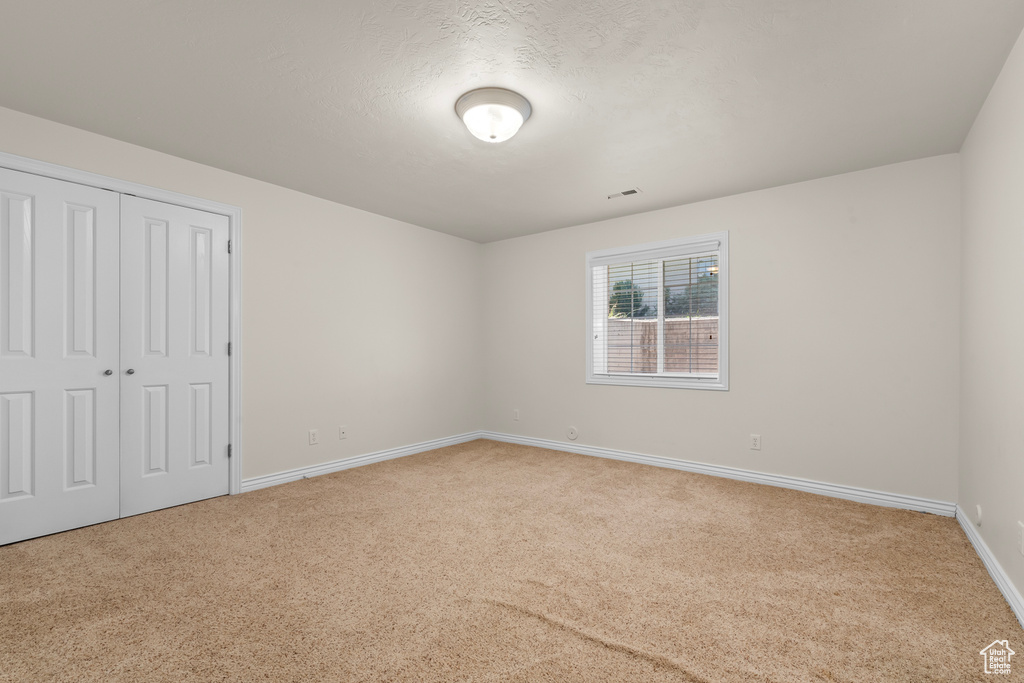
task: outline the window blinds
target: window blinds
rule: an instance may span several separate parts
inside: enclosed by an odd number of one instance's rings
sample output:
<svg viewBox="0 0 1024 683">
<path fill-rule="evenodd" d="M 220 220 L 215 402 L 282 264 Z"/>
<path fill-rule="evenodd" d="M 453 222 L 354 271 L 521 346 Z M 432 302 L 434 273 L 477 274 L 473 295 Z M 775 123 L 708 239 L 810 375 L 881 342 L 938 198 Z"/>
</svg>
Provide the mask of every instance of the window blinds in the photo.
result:
<svg viewBox="0 0 1024 683">
<path fill-rule="evenodd" d="M 593 373 L 603 375 L 669 375 L 696 378 L 717 378 L 719 371 L 719 252 L 705 252 L 685 256 L 602 263 L 591 265 Z"/>
</svg>

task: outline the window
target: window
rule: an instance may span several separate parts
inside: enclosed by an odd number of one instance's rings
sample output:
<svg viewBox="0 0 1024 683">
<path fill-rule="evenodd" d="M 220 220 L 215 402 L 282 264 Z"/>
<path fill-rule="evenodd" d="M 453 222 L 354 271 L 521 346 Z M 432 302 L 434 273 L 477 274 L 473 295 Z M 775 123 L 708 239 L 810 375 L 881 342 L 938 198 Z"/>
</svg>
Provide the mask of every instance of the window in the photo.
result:
<svg viewBox="0 0 1024 683">
<path fill-rule="evenodd" d="M 723 232 L 682 239 L 587 253 L 587 383 L 728 390 L 728 232 Z"/>
</svg>

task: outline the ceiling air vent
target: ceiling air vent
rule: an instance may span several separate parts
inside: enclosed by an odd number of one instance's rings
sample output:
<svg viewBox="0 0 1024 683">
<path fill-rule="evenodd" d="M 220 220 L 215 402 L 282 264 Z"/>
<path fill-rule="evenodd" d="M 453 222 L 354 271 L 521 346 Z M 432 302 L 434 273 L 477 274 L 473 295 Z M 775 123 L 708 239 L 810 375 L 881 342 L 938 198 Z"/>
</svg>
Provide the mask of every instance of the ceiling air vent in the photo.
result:
<svg viewBox="0 0 1024 683">
<path fill-rule="evenodd" d="M 633 188 L 627 190 L 608 195 L 607 196 L 608 199 L 612 199 L 622 197 L 636 195 L 642 192 L 639 188 Z"/>
</svg>

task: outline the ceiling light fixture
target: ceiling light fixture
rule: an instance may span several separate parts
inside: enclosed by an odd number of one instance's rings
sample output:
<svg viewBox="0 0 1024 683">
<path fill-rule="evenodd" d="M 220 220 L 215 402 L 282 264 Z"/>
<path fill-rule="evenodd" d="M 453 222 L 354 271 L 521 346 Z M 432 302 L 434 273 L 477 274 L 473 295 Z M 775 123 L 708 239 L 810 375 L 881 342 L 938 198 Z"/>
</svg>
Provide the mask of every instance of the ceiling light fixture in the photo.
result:
<svg viewBox="0 0 1024 683">
<path fill-rule="evenodd" d="M 457 101 L 455 107 L 456 112 L 471 133 L 477 138 L 486 142 L 495 143 L 506 141 L 515 135 L 526 120 L 530 117 L 532 109 L 528 100 L 518 93 L 502 88 L 488 87 L 470 91 L 462 95 Z"/>
</svg>

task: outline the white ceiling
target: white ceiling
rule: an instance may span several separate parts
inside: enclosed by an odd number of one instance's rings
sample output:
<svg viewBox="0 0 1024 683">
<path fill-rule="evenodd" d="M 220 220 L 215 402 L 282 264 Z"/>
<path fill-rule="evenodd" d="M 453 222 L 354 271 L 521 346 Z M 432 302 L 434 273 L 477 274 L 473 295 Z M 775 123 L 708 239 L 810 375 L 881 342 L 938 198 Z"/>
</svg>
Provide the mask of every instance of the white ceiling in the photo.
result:
<svg viewBox="0 0 1024 683">
<path fill-rule="evenodd" d="M 260 0 L 6 0 L 0 29 L 0 101 L 1 105 L 483 243 L 658 208 L 958 150 L 1024 22 L 1024 1 L 1012 0 Z M 532 103 L 533 115 L 513 140 L 496 146 L 473 139 L 453 112 L 460 94 L 481 86 L 502 86 L 522 92 Z M 610 200 L 608 193 L 639 186 L 643 194 Z"/>
</svg>

